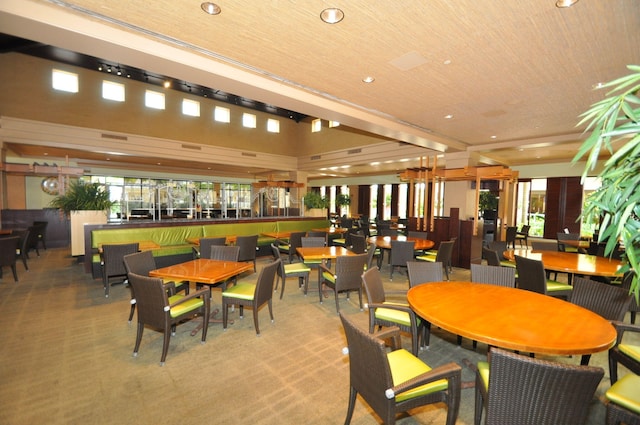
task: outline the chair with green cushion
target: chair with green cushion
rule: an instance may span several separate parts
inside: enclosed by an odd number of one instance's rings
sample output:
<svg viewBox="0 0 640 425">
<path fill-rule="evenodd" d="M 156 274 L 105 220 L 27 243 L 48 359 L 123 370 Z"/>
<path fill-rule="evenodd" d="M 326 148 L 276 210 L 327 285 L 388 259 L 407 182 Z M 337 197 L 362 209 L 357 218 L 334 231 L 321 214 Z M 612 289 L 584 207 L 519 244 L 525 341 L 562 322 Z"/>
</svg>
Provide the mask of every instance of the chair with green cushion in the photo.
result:
<svg viewBox="0 0 640 425">
<path fill-rule="evenodd" d="M 380 255 L 380 250 L 378 249 L 377 248 L 375 243 L 369 243 L 367 247 L 366 254 L 367 252 L 367 259 L 366 268 L 369 269 L 373 266 L 373 262 L 375 254 Z"/>
<path fill-rule="evenodd" d="M 471 276 L 471 282 L 489 284 L 508 287 L 515 288 L 515 281 L 516 283 L 515 274 L 516 270 L 514 268 L 489 265 L 475 264 L 470 264 Z"/>
<path fill-rule="evenodd" d="M 441 241 L 435 256 L 431 255 L 427 255 L 417 256 L 416 259 L 421 261 L 436 262 L 441 263 L 445 272 L 446 280 L 450 280 L 449 276 L 449 272 L 451 265 L 453 251 L 455 240 Z"/>
<path fill-rule="evenodd" d="M 281 261 L 278 259 L 264 266 L 259 272 L 256 283 L 241 282 L 228 289 L 222 293 L 223 329 L 226 330 L 228 321 L 228 310 L 230 305 L 238 305 L 240 312 L 240 318 L 243 318 L 244 306 L 251 307 L 253 311 L 254 323 L 257 336 L 260 336 L 258 313 L 260 308 L 267 303 L 272 323 L 274 320 L 272 302 L 274 283 L 277 271 Z"/>
<path fill-rule="evenodd" d="M 640 312 L 640 307 L 634 296 L 629 307 L 630 317 L 630 322 L 635 325 L 636 320 L 636 316 L 637 312 Z M 629 292 L 632 281 L 636 274 L 632 271 L 628 271 L 630 272 L 625 273 L 624 277 L 622 278 L 621 287 Z"/>
<path fill-rule="evenodd" d="M 277 291 L 279 282 L 282 281 L 282 286 L 280 296 L 281 300 L 285 289 L 286 277 L 297 277 L 299 280 L 299 287 L 303 287 L 305 296 L 307 295 L 309 277 L 311 270 L 305 263 L 294 263 L 286 264 L 282 261 L 277 271 L 278 280 L 277 278 L 275 283 L 274 292 Z M 275 244 L 271 244 L 272 253 L 273 253 L 274 260 L 282 260 L 282 258 L 279 249 Z"/>
<path fill-rule="evenodd" d="M 409 283 L 409 287 L 412 288 L 423 283 L 444 281 L 444 275 L 442 263 L 437 262 L 409 261 L 407 265 Z"/>
<path fill-rule="evenodd" d="M 410 333 L 412 340 L 412 353 L 417 357 L 419 348 L 419 338 L 423 330 L 424 325 L 422 320 L 417 317 L 415 313 L 407 303 L 387 302 L 380 271 L 377 267 L 373 267 L 362 274 L 362 282 L 364 286 L 367 297 L 367 306 L 369 313 L 369 332 L 373 334 L 376 327 L 380 330 L 384 326 L 395 326 L 399 327 L 401 331 Z"/>
<path fill-rule="evenodd" d="M 458 416 L 461 394 L 461 367 L 453 362 L 448 363 L 432 369 L 429 365 L 400 346 L 400 332 L 397 326 L 372 335 L 358 327 L 340 312 L 340 316 L 346 336 L 348 347 L 343 350 L 349 357 L 350 390 L 347 414 L 344 423 L 350 425 L 358 393 L 385 424 L 394 424 L 398 413 L 434 403 L 444 403 L 447 407 L 446 425 L 454 425 Z M 387 351 L 384 339 L 390 339 L 393 343 L 391 352 Z"/>
<path fill-rule="evenodd" d="M 557 250 L 561 252 L 584 253 L 586 253 L 586 251 L 578 247 L 563 243 L 565 241 L 580 241 L 580 233 L 573 233 L 557 232 Z"/>
<path fill-rule="evenodd" d="M 29 235 L 33 228 L 30 227 L 26 229 L 20 230 L 14 230 L 11 235 L 13 236 L 17 236 L 20 238 L 16 252 L 16 256 L 22 260 L 25 270 L 29 270 L 27 261 L 28 259 L 28 251 Z"/>
<path fill-rule="evenodd" d="M 136 297 L 138 323 L 136 341 L 133 356 L 137 357 L 145 325 L 162 330 L 164 334 L 162 354 L 160 364 L 164 365 L 168 350 L 171 335 L 175 335 L 176 325 L 197 314 L 201 315 L 203 323 L 202 332 L 202 343 L 206 342 L 206 337 L 210 312 L 209 291 L 205 289 L 193 292 L 188 295 L 176 295 L 173 283 L 165 284 L 162 279 L 138 275 L 131 272 L 128 277 Z"/>
<path fill-rule="evenodd" d="M 289 237 L 287 244 L 279 244 L 278 247 L 279 251 L 288 255 L 289 263 L 293 262 L 294 258 L 298 258 L 297 249 L 299 247 L 301 247 L 301 238 L 306 236 L 306 232 L 302 231 L 303 232 L 292 232 Z"/>
<path fill-rule="evenodd" d="M 361 276 L 364 271 L 367 259 L 367 254 L 360 254 L 349 256 L 338 256 L 335 261 L 335 270 L 331 270 L 327 265 L 323 264 L 319 266 L 322 280 L 318 283 L 320 288 L 324 285 L 329 288 L 333 289 L 335 297 L 336 311 L 340 312 L 338 294 L 341 292 L 347 292 L 347 300 L 351 291 L 358 291 L 360 310 L 363 310 L 362 293 L 362 285 Z M 321 305 L 323 302 L 323 294 L 321 289 L 318 296 Z"/>
<path fill-rule="evenodd" d="M 226 237 L 207 237 L 205 238 L 200 238 L 198 247 L 193 247 L 194 259 L 201 258 L 207 259 L 210 258 L 211 246 L 224 246 L 226 243 Z"/>
<path fill-rule="evenodd" d="M 605 394 L 607 401 L 607 406 L 606 425 L 618 425 L 622 423 L 629 425 L 640 425 L 640 376 L 629 373 L 610 387 Z"/>
<path fill-rule="evenodd" d="M 254 273 L 256 270 L 256 255 L 258 248 L 258 234 L 253 235 L 237 236 L 236 241 L 236 246 L 240 248 L 238 260 L 236 261 L 243 262 L 253 262 Z"/>
<path fill-rule="evenodd" d="M 547 279 L 544 267 L 542 261 L 527 258 L 515 255 L 516 264 L 516 268 L 518 276 L 518 288 L 540 293 L 546 295 L 565 299 L 566 300 L 570 299 L 573 288 L 572 286 L 555 280 Z"/>
<path fill-rule="evenodd" d="M 520 242 L 520 247 L 522 247 L 524 241 L 524 246 L 528 248 L 528 235 L 530 230 L 530 226 L 528 225 L 523 225 L 520 230 L 516 232 L 516 236 L 515 239 Z"/>
<path fill-rule="evenodd" d="M 500 265 L 506 267 L 511 267 L 515 268 L 515 262 L 509 260 L 504 256 L 504 252 L 507 251 L 507 245 L 506 241 L 492 241 L 488 243 L 487 248 L 497 252 L 500 261 Z"/>
<path fill-rule="evenodd" d="M 515 244 L 517 233 L 517 227 L 513 226 L 508 226 L 506 229 L 505 234 L 505 238 L 507 245 L 507 247 L 511 246 L 514 250 L 515 248 Z"/>
<path fill-rule="evenodd" d="M 6 237 L 0 238 L 0 279 L 2 276 L 2 268 L 5 266 L 9 266 L 11 269 L 14 277 L 14 281 L 18 283 L 18 277 L 16 267 L 16 263 L 17 257 L 16 253 L 19 245 L 20 240 L 20 236 L 10 236 Z"/>
<path fill-rule="evenodd" d="M 476 371 L 474 424 L 480 425 L 483 410 L 487 411 L 485 425 L 517 424 L 522 425 L 574 425 L 585 424 L 590 406 L 594 400 L 594 394 L 604 374 L 604 369 L 597 367 L 571 365 L 545 360 L 536 359 L 492 347 L 488 356 L 488 362 L 479 362 Z"/>
<path fill-rule="evenodd" d="M 611 384 L 615 384 L 618 379 L 618 363 L 622 364 L 626 368 L 636 375 L 640 375 L 640 345 L 632 344 L 624 340 L 624 334 L 635 333 L 640 334 L 640 326 L 618 322 L 614 322 L 613 324 L 617 332 L 617 336 L 616 345 L 610 349 L 608 354 L 609 362 L 609 368 Z"/>
<path fill-rule="evenodd" d="M 111 282 L 114 278 L 118 282 L 124 282 L 127 278 L 127 272 L 124 265 L 124 256 L 130 254 L 135 253 L 139 251 L 139 244 L 137 243 L 117 244 L 104 244 L 102 247 L 102 274 L 105 297 L 109 298 Z"/>
<path fill-rule="evenodd" d="M 149 272 L 158 268 L 156 264 L 155 259 L 151 251 L 140 251 L 123 256 L 123 261 L 127 274 L 134 273 L 143 276 L 149 276 Z M 176 284 L 176 283 L 169 279 L 163 279 L 164 285 L 171 283 L 174 285 L 175 293 L 184 292 L 185 294 L 189 294 L 189 282 L 185 281 Z M 128 322 L 131 323 L 136 307 L 136 297 L 132 286 L 131 289 L 131 307 Z"/>
<path fill-rule="evenodd" d="M 352 234 L 351 237 L 351 245 L 350 250 L 355 253 L 357 254 L 361 254 L 366 252 L 367 246 L 366 237 L 365 239 L 364 235 L 358 234 Z"/>
</svg>

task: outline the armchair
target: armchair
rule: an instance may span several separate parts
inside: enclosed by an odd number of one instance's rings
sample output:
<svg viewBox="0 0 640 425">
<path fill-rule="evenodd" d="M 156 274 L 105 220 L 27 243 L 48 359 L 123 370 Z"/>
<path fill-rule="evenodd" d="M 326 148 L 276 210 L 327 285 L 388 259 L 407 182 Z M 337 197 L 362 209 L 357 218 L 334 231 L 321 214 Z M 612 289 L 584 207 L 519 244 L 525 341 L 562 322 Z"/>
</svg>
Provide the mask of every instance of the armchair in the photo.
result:
<svg viewBox="0 0 640 425">
<path fill-rule="evenodd" d="M 303 263 L 294 263 L 286 264 L 282 261 L 281 261 L 277 271 L 277 277 L 274 292 L 277 291 L 279 281 L 282 281 L 282 286 L 280 295 L 280 299 L 282 299 L 285 288 L 286 277 L 297 277 L 299 280 L 299 287 L 304 287 L 304 294 L 307 295 L 309 277 L 311 270 L 308 266 Z M 271 245 L 274 260 L 282 260 L 280 251 L 278 249 L 276 245 L 272 244 Z"/>
<path fill-rule="evenodd" d="M 210 310 L 209 292 L 205 289 L 185 295 L 176 295 L 172 283 L 165 285 L 161 278 L 153 278 L 130 273 L 129 280 L 135 294 L 138 311 L 138 323 L 136 341 L 133 356 L 137 357 L 145 325 L 163 330 L 164 336 L 160 366 L 164 365 L 168 350 L 171 335 L 175 335 L 176 325 L 195 314 L 201 314 L 203 319 L 202 336 L 202 344 L 206 341 L 207 332 Z"/>
<path fill-rule="evenodd" d="M 628 324 L 620 322 L 614 322 L 613 324 L 617 332 L 617 336 L 616 345 L 610 349 L 608 354 L 610 378 L 611 384 L 615 384 L 618 379 L 618 362 L 637 375 L 640 375 L 640 345 L 625 343 L 623 339 L 625 333 L 635 333 L 640 334 L 640 326 Z"/>
<path fill-rule="evenodd" d="M 637 390 L 640 388 L 640 376 L 631 373 L 626 375 L 605 392 L 605 396 L 607 400 L 607 408 L 606 425 L 618 425 L 622 423 L 629 425 L 640 425 L 640 391 Z"/>
<path fill-rule="evenodd" d="M 301 240 L 306 234 L 306 232 L 292 232 L 289 238 L 289 242 L 286 244 L 282 244 L 278 245 L 279 250 L 283 253 L 288 254 L 289 263 L 293 262 L 294 257 L 298 257 L 297 252 L 297 248 L 302 246 L 301 244 Z"/>
<path fill-rule="evenodd" d="M 2 268 L 6 266 L 10 267 L 13 273 L 15 283 L 18 282 L 18 279 L 16 267 L 17 256 L 16 254 L 20 240 L 20 236 L 11 236 L 9 237 L 0 238 L 0 279 L 2 276 Z"/>
<path fill-rule="evenodd" d="M 424 405 L 443 402 L 447 407 L 446 425 L 454 425 L 458 416 L 461 393 L 461 367 L 455 363 L 451 362 L 433 369 L 421 360 L 404 349 L 395 349 L 399 344 L 399 329 L 394 327 L 374 335 L 368 334 L 340 313 L 340 317 L 346 335 L 348 348 L 344 350 L 349 356 L 350 382 L 350 393 L 345 425 L 350 425 L 358 393 L 385 424 L 395 424 L 396 414 Z M 387 352 L 383 339 L 391 338 L 394 343 L 392 352 Z"/>
<path fill-rule="evenodd" d="M 523 425 L 562 425 L 584 424 L 596 390 L 604 374 L 603 368 L 571 365 L 532 358 L 492 347 L 488 357 L 489 362 L 479 362 L 476 374 L 474 425 L 480 425 L 483 407 L 486 411 L 486 425 L 500 425 L 508 423 Z"/>
<path fill-rule="evenodd" d="M 362 295 L 362 285 L 361 276 L 365 268 L 367 258 L 367 254 L 359 254 L 351 256 L 340 256 L 336 258 L 335 265 L 335 271 L 332 271 L 325 263 L 319 266 L 322 278 L 319 286 L 324 285 L 334 290 L 336 310 L 339 314 L 339 301 L 338 296 L 339 292 L 347 292 L 347 299 L 349 299 L 349 291 L 357 291 L 359 296 L 360 310 L 363 310 Z M 319 294 L 320 305 L 323 301 L 323 294 L 320 289 Z"/>
<path fill-rule="evenodd" d="M 106 244 L 102 246 L 102 270 L 103 284 L 105 293 L 105 297 L 109 297 L 110 292 L 111 280 L 116 277 L 121 282 L 127 279 L 127 272 L 124 265 L 124 256 L 130 254 L 135 253 L 139 251 L 139 244 L 137 243 L 121 244 Z"/>
</svg>

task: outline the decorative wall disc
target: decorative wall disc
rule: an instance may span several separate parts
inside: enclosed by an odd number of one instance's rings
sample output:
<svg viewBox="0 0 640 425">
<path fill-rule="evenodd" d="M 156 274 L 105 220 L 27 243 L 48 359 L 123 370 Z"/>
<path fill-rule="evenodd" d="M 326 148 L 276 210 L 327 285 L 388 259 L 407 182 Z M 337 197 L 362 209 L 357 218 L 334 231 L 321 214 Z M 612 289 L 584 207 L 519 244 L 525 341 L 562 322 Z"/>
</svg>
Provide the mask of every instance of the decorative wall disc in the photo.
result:
<svg viewBox="0 0 640 425">
<path fill-rule="evenodd" d="M 59 183 L 57 177 L 49 177 L 42 180 L 41 187 L 44 192 L 51 195 L 57 195 L 59 192 Z"/>
</svg>

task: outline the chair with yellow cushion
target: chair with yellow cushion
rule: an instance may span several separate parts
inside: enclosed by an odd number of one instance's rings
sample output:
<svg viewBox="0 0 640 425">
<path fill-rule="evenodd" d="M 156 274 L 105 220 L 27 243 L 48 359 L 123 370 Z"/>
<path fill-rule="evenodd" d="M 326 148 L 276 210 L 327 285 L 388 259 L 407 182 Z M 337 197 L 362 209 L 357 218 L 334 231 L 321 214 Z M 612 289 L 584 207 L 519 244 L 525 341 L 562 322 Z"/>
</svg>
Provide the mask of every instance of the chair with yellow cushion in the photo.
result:
<svg viewBox="0 0 640 425">
<path fill-rule="evenodd" d="M 407 303 L 391 302 L 387 301 L 380 272 L 377 267 L 373 267 L 362 274 L 362 280 L 367 297 L 367 306 L 369 313 L 369 332 L 373 334 L 377 326 L 378 331 L 384 326 L 398 326 L 400 330 L 411 334 L 412 342 L 412 353 L 416 356 L 418 355 L 420 334 L 423 332 L 424 324 Z"/>
<path fill-rule="evenodd" d="M 274 292 L 277 291 L 279 282 L 282 281 L 282 286 L 280 295 L 280 299 L 282 299 L 285 288 L 286 277 L 297 277 L 299 280 L 299 287 L 303 287 L 305 296 L 307 294 L 309 278 L 311 268 L 303 263 L 294 263 L 286 264 L 282 261 L 281 261 L 280 266 L 277 271 L 277 275 L 278 277 L 274 288 Z M 275 244 L 271 244 L 272 251 L 274 259 L 275 260 L 282 260 L 282 259 L 281 254 L 278 248 Z"/>
<path fill-rule="evenodd" d="M 542 261 L 527 258 L 516 255 L 515 257 L 518 280 L 517 284 L 519 288 L 567 300 L 570 299 L 573 287 L 567 284 L 553 280 L 547 278 L 545 270 Z"/>
<path fill-rule="evenodd" d="M 461 367 L 452 361 L 434 369 L 406 350 L 400 348 L 400 330 L 394 327 L 372 335 L 361 329 L 340 312 L 340 317 L 345 331 L 348 347 L 344 351 L 349 357 L 350 383 L 350 393 L 345 425 L 350 424 L 358 393 L 385 424 L 394 424 L 398 413 L 433 403 L 444 403 L 447 407 L 446 425 L 454 425 L 458 416 L 461 392 Z M 388 352 L 383 339 L 392 339 L 392 351 Z"/>
<path fill-rule="evenodd" d="M 483 409 L 486 410 L 486 425 L 516 424 L 521 425 L 562 425 L 584 424 L 596 390 L 604 374 L 603 368 L 573 365 L 532 358 L 492 347 L 488 356 L 488 362 L 479 362 L 477 366 L 475 390 L 475 402 L 474 425 L 480 425 Z"/>
<path fill-rule="evenodd" d="M 335 261 L 335 267 L 332 271 L 326 264 L 320 264 L 319 268 L 321 275 L 321 281 L 319 281 L 319 287 L 324 286 L 333 289 L 335 297 L 336 311 L 340 311 L 338 294 L 346 291 L 348 300 L 350 292 L 358 292 L 360 309 L 363 310 L 362 295 L 362 285 L 361 276 L 365 269 L 367 258 L 367 253 L 350 256 L 338 256 Z M 319 297 L 320 304 L 323 304 L 323 291 L 319 290 Z"/>
<path fill-rule="evenodd" d="M 607 400 L 607 406 L 606 425 L 618 425 L 622 423 L 629 425 L 640 425 L 640 376 L 631 373 L 626 375 L 606 391 L 605 396 Z"/>
<path fill-rule="evenodd" d="M 640 375 L 640 345 L 630 344 L 624 341 L 624 337 L 625 333 L 640 333 L 640 326 L 618 322 L 614 322 L 613 324 L 617 332 L 617 336 L 616 345 L 610 349 L 608 354 L 609 360 L 609 366 L 611 385 L 615 384 L 618 378 L 618 362 L 635 374 Z"/>
<path fill-rule="evenodd" d="M 205 289 L 193 292 L 188 295 L 176 295 L 173 283 L 165 284 L 162 279 L 138 275 L 134 273 L 129 273 L 128 278 L 135 294 L 138 313 L 138 321 L 136 341 L 133 356 L 137 357 L 145 325 L 162 330 L 164 335 L 160 365 L 164 365 L 168 350 L 171 335 L 175 335 L 176 325 L 197 314 L 201 315 L 203 324 L 202 331 L 202 343 L 206 342 L 206 337 L 210 312 L 209 290 Z"/>
</svg>

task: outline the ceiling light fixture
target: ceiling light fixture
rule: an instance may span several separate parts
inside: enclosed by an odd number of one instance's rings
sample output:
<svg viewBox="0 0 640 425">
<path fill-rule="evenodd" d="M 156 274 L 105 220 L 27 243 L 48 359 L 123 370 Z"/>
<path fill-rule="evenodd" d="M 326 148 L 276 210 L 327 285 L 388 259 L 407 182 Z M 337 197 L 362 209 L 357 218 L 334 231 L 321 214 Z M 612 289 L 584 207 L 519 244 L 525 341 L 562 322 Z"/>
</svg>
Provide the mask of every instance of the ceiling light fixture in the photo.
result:
<svg viewBox="0 0 640 425">
<path fill-rule="evenodd" d="M 217 4 L 210 2 L 204 2 L 200 4 L 203 11 L 210 15 L 217 15 L 221 13 L 221 9 Z"/>
<path fill-rule="evenodd" d="M 322 21 L 329 24 L 334 24 L 338 23 L 344 19 L 344 13 L 341 9 L 337 8 L 327 8 L 322 11 L 320 15 Z"/>
<path fill-rule="evenodd" d="M 561 8 L 567 8 L 572 6 L 580 0 L 557 0 L 556 3 L 556 7 Z"/>
<path fill-rule="evenodd" d="M 371 76 L 367 76 L 362 79 L 362 81 L 365 83 L 371 83 L 375 81 L 375 78 Z"/>
</svg>

